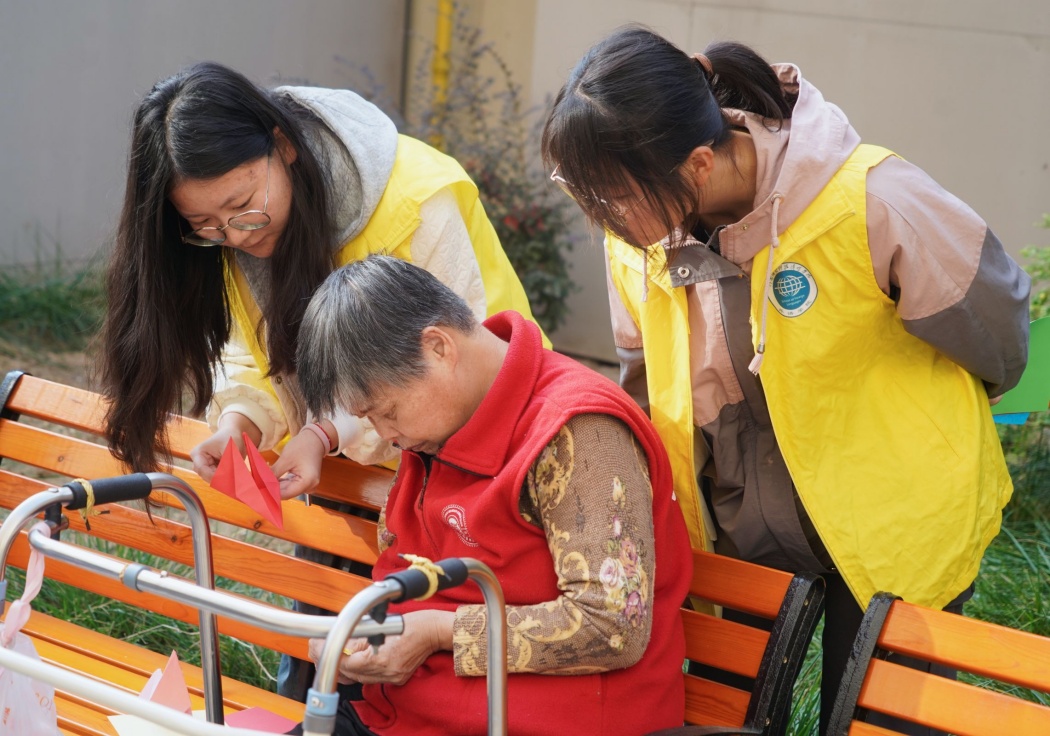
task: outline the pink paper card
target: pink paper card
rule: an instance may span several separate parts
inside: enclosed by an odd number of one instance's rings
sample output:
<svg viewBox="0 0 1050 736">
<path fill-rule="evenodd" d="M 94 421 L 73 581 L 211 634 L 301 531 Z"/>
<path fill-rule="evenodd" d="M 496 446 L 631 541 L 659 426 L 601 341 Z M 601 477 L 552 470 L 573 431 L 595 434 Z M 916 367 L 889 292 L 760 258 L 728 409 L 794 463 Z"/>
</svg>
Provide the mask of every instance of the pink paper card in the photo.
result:
<svg viewBox="0 0 1050 736">
<path fill-rule="evenodd" d="M 193 712 L 189 694 L 176 652 L 173 650 L 163 671 L 158 669 L 153 673 L 140 693 L 139 697 L 151 702 L 169 707 L 187 714 Z"/>
<path fill-rule="evenodd" d="M 273 713 L 260 707 L 253 707 L 240 711 L 227 713 L 224 719 L 227 726 L 254 730 L 276 734 L 286 734 L 298 725 L 298 723 Z"/>
<path fill-rule="evenodd" d="M 279 483 L 270 468 L 248 436 L 244 435 L 250 469 L 239 453 L 233 440 L 229 441 L 210 484 L 212 488 L 245 504 L 265 519 L 283 530 L 283 517 Z"/>
</svg>

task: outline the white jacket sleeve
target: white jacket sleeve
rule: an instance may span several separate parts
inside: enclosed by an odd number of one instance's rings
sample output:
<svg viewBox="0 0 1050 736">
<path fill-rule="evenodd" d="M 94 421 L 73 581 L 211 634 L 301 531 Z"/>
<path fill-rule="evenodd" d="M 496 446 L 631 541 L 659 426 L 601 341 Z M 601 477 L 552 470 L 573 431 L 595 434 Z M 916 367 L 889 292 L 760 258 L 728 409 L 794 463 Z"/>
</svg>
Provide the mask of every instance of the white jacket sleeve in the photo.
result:
<svg viewBox="0 0 1050 736">
<path fill-rule="evenodd" d="M 420 210 L 421 221 L 410 242 L 411 259 L 414 264 L 428 271 L 465 300 L 477 319 L 484 320 L 487 313 L 487 304 L 480 269 L 467 228 L 452 192 L 442 189 L 423 203 Z M 328 417 L 338 432 L 338 450 L 352 459 L 363 464 L 377 464 L 396 458 L 400 453 L 391 443 L 380 438 L 369 421 L 338 411 L 334 417 Z"/>
<path fill-rule="evenodd" d="M 267 379 L 263 376 L 235 321 L 229 341 L 224 348 L 221 362 L 214 366 L 214 392 L 206 416 L 209 425 L 214 432 L 222 415 L 232 413 L 244 415 L 258 427 L 261 433 L 260 450 L 269 450 L 288 432 L 287 423 L 280 405 L 265 388 Z"/>
<path fill-rule="evenodd" d="M 411 259 L 414 264 L 427 270 L 445 285 L 465 300 L 477 319 L 484 320 L 487 315 L 487 302 L 480 268 L 467 227 L 459 210 L 457 202 L 451 191 L 443 189 L 425 201 L 421 208 L 421 223 L 414 234 L 410 245 Z"/>
<path fill-rule="evenodd" d="M 337 448 L 331 454 L 341 453 L 361 464 L 380 464 L 399 457 L 400 451 L 389 442 L 381 438 L 367 418 L 359 418 L 341 410 L 329 418 L 338 433 Z"/>
</svg>

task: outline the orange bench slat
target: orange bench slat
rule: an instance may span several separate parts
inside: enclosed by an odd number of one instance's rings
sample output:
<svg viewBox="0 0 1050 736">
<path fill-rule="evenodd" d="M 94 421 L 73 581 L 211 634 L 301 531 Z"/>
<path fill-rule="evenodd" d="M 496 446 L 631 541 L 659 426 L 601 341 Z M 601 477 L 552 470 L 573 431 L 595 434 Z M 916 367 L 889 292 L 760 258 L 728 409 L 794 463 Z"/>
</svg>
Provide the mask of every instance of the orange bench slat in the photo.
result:
<svg viewBox="0 0 1050 736">
<path fill-rule="evenodd" d="M 683 621 L 686 639 L 686 657 L 693 661 L 752 678 L 757 675 L 769 636 L 767 632 L 742 624 L 691 611 L 683 611 Z"/>
<path fill-rule="evenodd" d="M 189 484 L 201 498 L 212 519 L 263 532 L 277 538 L 357 559 L 366 559 L 369 554 L 374 558 L 378 552 L 372 524 L 364 519 L 331 512 L 317 505 L 308 506 L 298 501 L 285 502 L 282 506 L 284 529 L 279 529 L 263 519 L 244 504 L 210 488 L 194 473 L 180 468 L 172 468 L 169 472 Z M 69 477 L 101 478 L 123 474 L 120 465 L 102 446 L 0 418 L 0 455 Z M 151 498 L 163 505 L 182 508 L 176 498 L 157 490 Z"/>
<path fill-rule="evenodd" d="M 1050 692 L 1050 638 L 960 616 L 945 616 L 940 612 L 896 601 L 891 608 L 879 637 L 879 645 L 891 650 L 947 665 L 954 668 L 1043 692 Z"/>
<path fill-rule="evenodd" d="M 1045 736 L 1050 733 L 1050 708 L 999 693 L 923 672 L 879 659 L 872 659 L 858 701 L 859 706 L 916 722 L 961 736 L 985 736 L 989 734 L 1009 734 L 1013 736 Z"/>
<path fill-rule="evenodd" d="M 7 408 L 18 413 L 101 436 L 103 427 L 104 401 L 98 394 L 31 376 L 23 376 L 9 398 Z M 383 468 L 361 465 L 342 458 L 326 458 L 322 473 L 324 496 L 376 510 L 382 506 L 392 478 L 392 472 Z M 173 456 L 188 460 L 190 449 L 211 435 L 206 423 L 184 417 L 176 417 L 168 427 L 168 436 Z M 276 456 L 271 453 L 264 453 L 271 461 Z"/>
<path fill-rule="evenodd" d="M 693 550 L 694 562 L 694 571 L 690 590 L 693 595 L 732 609 L 772 619 L 776 617 L 793 577 L 788 573 L 700 550 Z"/>
<path fill-rule="evenodd" d="M 685 676 L 685 721 L 691 724 L 739 726 L 743 725 L 750 697 L 750 693 L 703 678 L 691 676 Z"/>
</svg>

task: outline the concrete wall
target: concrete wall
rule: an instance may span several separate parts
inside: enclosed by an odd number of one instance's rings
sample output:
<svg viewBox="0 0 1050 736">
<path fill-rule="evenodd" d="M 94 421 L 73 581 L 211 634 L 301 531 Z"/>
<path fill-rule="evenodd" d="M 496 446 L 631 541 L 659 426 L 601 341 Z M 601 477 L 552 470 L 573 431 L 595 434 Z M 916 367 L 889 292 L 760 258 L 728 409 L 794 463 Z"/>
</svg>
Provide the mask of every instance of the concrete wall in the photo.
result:
<svg viewBox="0 0 1050 736">
<path fill-rule="evenodd" d="M 1043 0 L 1018 0 L 996 3 L 983 0 L 687 0 L 537 0 L 517 5 L 488 0 L 479 15 L 490 39 L 509 35 L 532 44 L 531 64 L 517 68 L 537 104 L 556 92 L 575 63 L 592 43 L 625 21 L 644 22 L 686 49 L 699 50 L 713 40 L 738 40 L 756 48 L 771 61 L 794 61 L 829 100 L 839 105 L 865 140 L 890 147 L 917 164 L 982 214 L 1014 255 L 1028 244 L 1050 245 L 1050 232 L 1033 226 L 1050 207 L 1050 94 L 1050 4 Z M 572 322 L 553 336 L 559 349 L 611 358 L 603 268 L 599 245 L 582 245 L 574 256 L 574 277 L 584 290 L 573 298 Z"/>
<path fill-rule="evenodd" d="M 644 21 L 683 47 L 698 50 L 714 39 L 735 39 L 752 45 L 773 61 L 794 61 L 833 103 L 840 105 L 866 140 L 891 147 L 918 164 L 984 216 L 1015 255 L 1027 244 L 1050 244 L 1050 232 L 1032 227 L 1050 207 L 1050 146 L 1046 132 L 1050 102 L 1050 2 L 1030 0 L 995 3 L 984 0 L 534 0 L 458 0 L 458 12 L 494 44 L 535 106 L 545 104 L 589 45 L 625 21 Z M 106 244 L 119 211 L 130 115 L 137 101 L 156 80 L 193 61 L 210 58 L 232 65 L 263 84 L 283 79 L 332 86 L 361 85 L 360 66 L 367 66 L 391 100 L 400 97 L 405 24 L 412 24 L 416 50 L 432 42 L 436 0 L 222 0 L 92 0 L 0 1 L 0 265 L 52 254 L 57 241 L 68 256 L 87 257 Z M 559 348 L 584 355 L 612 358 L 601 251 L 580 221 L 572 275 L 583 290 L 572 297 L 573 318 L 553 337 Z"/>
<path fill-rule="evenodd" d="M 406 1 L 334 0 L 181 0 L 177 3 L 158 0 L 0 0 L 0 211 L 0 264 L 53 256 L 57 242 L 67 257 L 87 258 L 106 245 L 115 227 L 123 192 L 130 120 L 135 105 L 156 81 L 195 61 L 209 59 L 231 65 L 262 85 L 284 80 L 336 87 L 360 83 L 360 66 L 365 66 L 396 100 L 400 94 L 406 14 Z"/>
</svg>

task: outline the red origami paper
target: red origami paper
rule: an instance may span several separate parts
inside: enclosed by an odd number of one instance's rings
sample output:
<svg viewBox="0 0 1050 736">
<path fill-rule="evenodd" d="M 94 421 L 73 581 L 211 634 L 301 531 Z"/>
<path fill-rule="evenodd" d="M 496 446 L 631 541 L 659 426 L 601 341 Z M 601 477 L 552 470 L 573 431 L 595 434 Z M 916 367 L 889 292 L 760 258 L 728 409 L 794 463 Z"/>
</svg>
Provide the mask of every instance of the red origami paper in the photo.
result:
<svg viewBox="0 0 1050 736">
<path fill-rule="evenodd" d="M 241 457 L 231 437 L 210 484 L 212 488 L 245 504 L 279 528 L 283 530 L 283 518 L 279 483 L 275 475 L 246 433 L 244 439 L 247 452 L 247 464 Z"/>
</svg>

